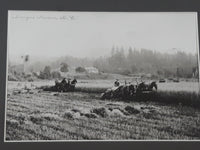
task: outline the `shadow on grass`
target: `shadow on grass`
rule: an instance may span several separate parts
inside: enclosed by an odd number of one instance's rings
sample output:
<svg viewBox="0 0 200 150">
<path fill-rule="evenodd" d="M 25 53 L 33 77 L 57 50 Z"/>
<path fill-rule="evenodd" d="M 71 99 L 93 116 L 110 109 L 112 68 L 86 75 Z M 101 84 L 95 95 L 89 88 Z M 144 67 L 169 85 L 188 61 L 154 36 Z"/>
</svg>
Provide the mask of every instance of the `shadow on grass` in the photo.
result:
<svg viewBox="0 0 200 150">
<path fill-rule="evenodd" d="M 195 92 L 191 92 L 179 91 L 181 92 L 173 91 L 157 91 L 159 92 L 144 93 L 138 94 L 133 97 L 130 97 L 126 100 L 129 101 L 148 101 L 159 102 L 167 104 L 175 104 L 183 106 L 188 106 L 200 109 L 200 94 Z M 122 98 L 121 100 L 123 100 Z"/>
</svg>

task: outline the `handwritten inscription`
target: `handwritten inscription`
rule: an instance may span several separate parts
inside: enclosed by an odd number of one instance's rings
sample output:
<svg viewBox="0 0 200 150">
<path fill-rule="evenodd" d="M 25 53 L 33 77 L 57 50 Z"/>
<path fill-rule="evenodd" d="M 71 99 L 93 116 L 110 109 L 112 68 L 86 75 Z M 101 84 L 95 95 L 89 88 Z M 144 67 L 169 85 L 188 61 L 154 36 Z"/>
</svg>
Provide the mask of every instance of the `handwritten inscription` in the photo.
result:
<svg viewBox="0 0 200 150">
<path fill-rule="evenodd" d="M 27 21 L 36 20 L 61 20 L 66 21 L 75 20 L 75 17 L 73 16 L 64 16 L 66 15 L 60 16 L 41 16 L 43 15 L 37 16 L 24 16 L 17 15 L 10 17 L 13 19 L 19 19 Z"/>
</svg>

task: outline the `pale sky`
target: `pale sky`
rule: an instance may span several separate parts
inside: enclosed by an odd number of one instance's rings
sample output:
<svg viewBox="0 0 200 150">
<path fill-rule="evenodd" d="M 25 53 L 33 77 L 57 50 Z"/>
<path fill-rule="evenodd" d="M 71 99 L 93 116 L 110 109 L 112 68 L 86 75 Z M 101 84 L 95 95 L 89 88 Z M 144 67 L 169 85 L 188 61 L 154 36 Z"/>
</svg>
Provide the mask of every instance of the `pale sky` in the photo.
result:
<svg viewBox="0 0 200 150">
<path fill-rule="evenodd" d="M 170 49 L 176 49 L 184 51 L 188 53 L 197 53 L 197 14 L 193 12 L 165 13 L 145 13 L 123 12 L 67 12 L 45 11 L 9 11 L 8 26 L 8 51 L 10 55 L 18 56 L 26 54 L 45 57 L 60 56 L 68 55 L 78 57 L 93 57 L 104 56 L 110 54 L 111 48 L 114 46 L 123 47 L 127 50 L 130 46 L 133 48 L 146 48 L 163 52 L 165 52 Z"/>
</svg>

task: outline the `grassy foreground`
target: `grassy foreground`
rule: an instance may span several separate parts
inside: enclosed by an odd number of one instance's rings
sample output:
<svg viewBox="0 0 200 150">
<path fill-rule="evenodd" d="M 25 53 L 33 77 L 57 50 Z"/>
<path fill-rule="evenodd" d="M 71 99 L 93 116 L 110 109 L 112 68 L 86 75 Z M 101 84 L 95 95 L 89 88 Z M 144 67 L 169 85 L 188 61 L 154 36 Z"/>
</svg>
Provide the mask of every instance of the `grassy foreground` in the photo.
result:
<svg viewBox="0 0 200 150">
<path fill-rule="evenodd" d="M 165 139 L 176 140 L 180 139 L 184 140 L 191 139 L 200 139 L 200 110 L 195 108 L 182 105 L 164 105 L 161 103 L 149 101 L 132 101 L 134 102 L 126 101 L 106 100 L 104 101 L 99 99 L 100 94 L 92 92 L 88 93 L 84 92 L 56 93 L 45 92 L 37 90 L 35 90 L 30 93 L 15 93 L 17 94 L 10 93 L 7 100 L 6 134 L 6 141 L 37 140 L 131 140 L 142 140 L 161 140 Z M 168 93 L 160 92 L 160 101 L 166 101 L 169 100 L 165 97 L 167 94 L 169 99 L 173 96 Z M 182 98 L 182 102 L 187 101 L 181 93 Z M 175 95 L 174 99 L 179 103 L 180 97 L 177 101 Z M 195 97 L 193 94 L 187 97 Z M 156 102 L 159 100 L 157 96 Z"/>
<path fill-rule="evenodd" d="M 174 104 L 173 103 L 181 105 L 190 106 L 197 108 L 200 108 L 200 93 L 193 92 L 177 91 L 176 92 L 172 91 L 164 92 L 166 91 L 160 91 L 157 93 L 155 93 L 155 98 L 152 97 L 151 99 L 152 101 L 163 102 L 170 104 Z"/>
<path fill-rule="evenodd" d="M 197 108 L 200 108 L 200 93 L 188 91 L 157 91 L 155 92 L 154 92 L 146 94 L 141 94 L 128 99 L 121 99 L 122 101 L 126 100 L 127 101 L 151 101 L 160 102 L 168 104 L 177 104 L 182 105 L 189 106 Z M 107 88 L 102 88 L 92 87 L 94 88 L 86 87 L 79 87 L 75 89 L 77 90 L 75 91 L 79 92 L 94 93 L 101 93 L 105 92 Z"/>
</svg>

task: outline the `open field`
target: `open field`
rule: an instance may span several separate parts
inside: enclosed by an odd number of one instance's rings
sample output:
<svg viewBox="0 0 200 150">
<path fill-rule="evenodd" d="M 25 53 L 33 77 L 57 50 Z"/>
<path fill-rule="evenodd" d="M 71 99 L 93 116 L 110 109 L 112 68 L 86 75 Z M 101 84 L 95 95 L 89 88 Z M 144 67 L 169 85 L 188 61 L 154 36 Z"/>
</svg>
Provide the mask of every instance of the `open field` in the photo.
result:
<svg viewBox="0 0 200 150">
<path fill-rule="evenodd" d="M 184 82 L 180 82 L 176 83 L 174 82 L 158 83 L 157 81 L 158 86 L 158 90 L 161 91 L 181 91 L 194 92 L 198 92 L 199 90 L 199 82 L 188 82 L 182 81 Z M 115 80 L 78 80 L 76 87 L 81 88 L 87 88 L 100 89 L 104 89 L 111 88 L 112 87 Z M 47 80 L 40 80 L 42 81 L 28 82 L 21 82 L 9 81 L 8 83 L 8 87 L 13 89 L 22 88 L 23 88 L 25 84 L 29 87 L 31 88 L 31 84 L 36 87 L 38 87 L 48 85 L 54 85 L 55 83 L 52 79 L 51 81 Z M 121 80 L 121 84 L 124 84 L 124 80 Z M 128 80 L 126 81 L 130 81 L 132 80 Z"/>
<path fill-rule="evenodd" d="M 165 139 L 174 140 L 182 139 L 180 140 L 200 139 L 200 109 L 194 109 L 196 108 L 180 105 L 167 104 L 151 101 L 134 101 L 100 100 L 100 93 L 86 92 L 73 92 L 65 93 L 45 92 L 34 88 L 29 92 L 24 92 L 18 93 L 12 92 L 17 88 L 21 89 L 24 85 L 11 86 L 16 83 L 9 82 L 8 85 L 7 111 L 6 126 L 6 140 L 11 141 L 15 140 L 19 141 L 24 140 L 128 140 L 142 139 L 147 140 L 161 140 Z M 32 84 L 39 86 L 39 83 L 32 82 Z M 87 89 L 94 89 L 94 87 L 87 87 Z M 47 83 L 40 83 L 40 86 L 44 84 L 47 85 Z M 52 81 L 49 85 L 55 84 Z M 86 84 L 82 80 L 82 84 Z M 82 86 L 79 83 L 79 88 Z"/>
</svg>

